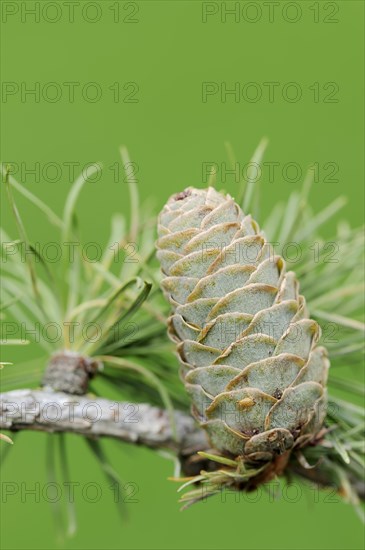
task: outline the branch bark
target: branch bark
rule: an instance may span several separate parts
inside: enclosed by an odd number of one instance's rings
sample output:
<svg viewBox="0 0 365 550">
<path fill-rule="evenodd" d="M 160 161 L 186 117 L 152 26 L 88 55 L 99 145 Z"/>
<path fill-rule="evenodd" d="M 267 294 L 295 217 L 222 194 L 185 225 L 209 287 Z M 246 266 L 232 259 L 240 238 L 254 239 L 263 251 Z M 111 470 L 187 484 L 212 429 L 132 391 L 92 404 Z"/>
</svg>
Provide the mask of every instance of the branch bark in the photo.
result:
<svg viewBox="0 0 365 550">
<path fill-rule="evenodd" d="M 151 448 L 167 448 L 186 456 L 200 450 L 206 449 L 208 445 L 205 432 L 197 426 L 193 418 L 183 412 L 175 411 L 174 416 L 176 434 L 174 434 L 169 413 L 165 410 L 145 404 L 113 401 L 84 395 L 80 396 L 73 395 L 44 388 L 40 390 L 23 389 L 0 394 L 0 429 L 5 429 L 13 431 L 26 430 L 32 430 L 48 432 L 68 432 L 90 437 L 111 437 L 130 443 L 144 445 Z"/>
<path fill-rule="evenodd" d="M 47 387 L 39 390 L 23 389 L 0 394 L 0 428 L 12 431 L 31 430 L 53 433 L 58 432 L 69 432 L 88 437 L 110 437 L 129 443 L 142 445 L 156 449 L 170 449 L 176 452 L 182 460 L 183 471 L 188 475 L 197 475 L 205 464 L 196 457 L 195 452 L 209 448 L 205 432 L 197 426 L 192 417 L 180 411 L 175 411 L 174 416 L 176 431 L 176 437 L 173 432 L 168 411 L 143 403 L 118 402 L 86 395 L 81 396 L 53 391 Z M 321 486 L 332 486 L 331 481 L 320 468 L 306 470 L 298 467 L 297 475 L 307 478 Z M 364 482 L 359 483 L 355 480 L 354 486 L 360 498 L 364 499 L 365 491 Z"/>
</svg>

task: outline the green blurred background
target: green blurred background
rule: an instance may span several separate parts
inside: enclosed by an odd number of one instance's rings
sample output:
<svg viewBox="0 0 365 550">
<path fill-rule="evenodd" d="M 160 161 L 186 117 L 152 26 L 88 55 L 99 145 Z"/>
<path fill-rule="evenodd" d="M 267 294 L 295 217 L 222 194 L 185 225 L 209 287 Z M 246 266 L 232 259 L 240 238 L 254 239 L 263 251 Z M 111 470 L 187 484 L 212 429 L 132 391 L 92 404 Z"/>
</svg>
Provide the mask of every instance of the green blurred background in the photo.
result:
<svg viewBox="0 0 365 550">
<path fill-rule="evenodd" d="M 359 1 L 333 2 L 292 2 L 106 1 L 80 2 L 2 2 L 2 161 L 13 163 L 16 178 L 60 213 L 71 182 L 72 166 L 76 174 L 89 163 L 101 161 L 104 168 L 98 181 L 87 183 L 78 206 L 84 241 L 106 242 L 111 214 L 117 211 L 128 214 L 127 192 L 118 151 L 120 144 L 126 144 L 136 165 L 140 194 L 160 208 L 169 195 L 189 185 L 206 184 L 205 163 L 218 163 L 218 183 L 233 193 L 237 188 L 235 177 L 223 171 L 228 162 L 223 142 L 230 141 L 242 171 L 263 135 L 270 140 L 263 167 L 261 209 L 266 215 L 278 198 L 285 199 L 293 188 L 299 187 L 308 166 L 315 163 L 316 179 L 311 198 L 316 211 L 343 193 L 350 199 L 342 214 L 353 225 L 360 225 L 363 214 L 363 3 Z M 173 472 L 173 463 L 148 450 L 107 442 L 106 451 L 125 483 L 134 483 L 136 502 L 127 503 L 128 517 L 121 523 L 115 507 L 112 493 L 81 438 L 70 436 L 72 480 L 81 484 L 75 489 L 79 526 L 75 537 L 57 544 L 49 502 L 21 494 L 39 482 L 41 491 L 47 481 L 44 463 L 46 437 L 42 434 L 27 433 L 20 436 L 1 472 L 2 482 L 18 482 L 18 494 L 3 498 L 1 517 L 2 548 L 144 548 L 356 549 L 364 546 L 363 529 L 353 510 L 328 493 L 315 494 L 309 488 L 293 489 L 274 502 L 272 496 L 263 493 L 249 499 L 244 496 L 211 499 L 180 514 L 175 484 L 166 480 Z M 51 238 L 43 220 L 20 196 L 18 203 L 34 242 Z M 40 368 L 46 359 L 34 344 L 25 349 L 10 351 L 15 362 L 28 362 L 29 369 Z M 3 204 L 3 223 L 14 236 L 14 224 Z M 93 490 L 83 498 L 82 489 L 96 483 L 100 492 L 95 503 Z M 223 93 L 235 88 L 240 96 Z"/>
</svg>

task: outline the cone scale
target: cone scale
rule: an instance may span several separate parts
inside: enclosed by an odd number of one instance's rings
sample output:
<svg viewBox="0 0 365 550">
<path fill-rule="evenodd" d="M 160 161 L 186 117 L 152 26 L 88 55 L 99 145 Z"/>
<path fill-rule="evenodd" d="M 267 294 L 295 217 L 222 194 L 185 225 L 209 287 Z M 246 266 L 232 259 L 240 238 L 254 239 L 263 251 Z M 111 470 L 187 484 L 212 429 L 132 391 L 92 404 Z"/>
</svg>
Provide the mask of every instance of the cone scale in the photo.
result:
<svg viewBox="0 0 365 550">
<path fill-rule="evenodd" d="M 309 318 L 304 297 L 299 294 L 299 285 L 294 273 L 286 270 L 284 259 L 276 255 L 255 221 L 241 209 L 229 195 L 223 195 L 212 188 L 204 189 L 189 188 L 171 197 L 159 216 L 157 252 L 163 275 L 162 288 L 173 309 L 168 322 L 169 335 L 176 344 L 181 368 L 181 376 L 192 402 L 192 414 L 207 432 L 212 449 L 224 455 L 239 457 L 248 462 L 271 462 L 312 440 L 321 428 L 326 413 L 326 384 L 329 365 L 325 348 L 318 345 L 320 329 L 317 323 Z"/>
</svg>

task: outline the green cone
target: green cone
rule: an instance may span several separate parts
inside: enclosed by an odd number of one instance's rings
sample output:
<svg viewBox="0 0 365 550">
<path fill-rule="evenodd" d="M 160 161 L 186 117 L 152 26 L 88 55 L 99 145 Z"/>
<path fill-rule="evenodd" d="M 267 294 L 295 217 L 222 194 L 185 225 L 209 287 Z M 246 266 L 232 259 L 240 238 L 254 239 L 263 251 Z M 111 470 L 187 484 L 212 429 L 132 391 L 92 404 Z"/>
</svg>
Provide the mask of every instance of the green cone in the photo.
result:
<svg viewBox="0 0 365 550">
<path fill-rule="evenodd" d="M 243 212 L 230 196 L 221 194 L 211 187 L 205 190 L 190 188 L 171 197 L 159 216 L 157 252 L 164 277 L 162 287 L 172 306 L 172 314 L 169 320 L 169 334 L 176 343 L 181 365 L 181 374 L 192 401 L 192 414 L 207 431 L 212 447 L 222 453 L 243 457 L 248 460 L 271 461 L 279 454 L 309 442 L 320 430 L 326 411 L 326 383 L 329 364 L 325 348 L 317 346 L 321 331 L 317 323 L 309 319 L 304 297 L 299 294 L 299 286 L 294 273 L 286 271 L 284 260 L 275 254 L 255 221 Z"/>
</svg>

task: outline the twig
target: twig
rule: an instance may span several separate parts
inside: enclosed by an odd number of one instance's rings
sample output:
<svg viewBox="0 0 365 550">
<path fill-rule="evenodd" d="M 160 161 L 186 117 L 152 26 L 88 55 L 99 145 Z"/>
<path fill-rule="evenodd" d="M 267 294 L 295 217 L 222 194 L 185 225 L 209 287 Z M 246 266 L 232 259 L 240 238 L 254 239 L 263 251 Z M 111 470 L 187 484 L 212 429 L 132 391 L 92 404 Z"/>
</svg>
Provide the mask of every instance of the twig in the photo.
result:
<svg viewBox="0 0 365 550">
<path fill-rule="evenodd" d="M 177 453 L 182 460 L 182 467 L 186 475 L 196 475 L 207 466 L 206 460 L 197 460 L 197 452 L 208 449 L 209 445 L 204 431 L 197 426 L 193 418 L 180 411 L 175 411 L 176 439 L 171 426 L 169 411 L 143 403 L 118 402 L 86 395 L 82 396 L 53 391 L 46 387 L 38 390 L 22 389 L 0 394 L 0 428 L 12 431 L 31 430 L 51 433 L 58 432 L 68 432 L 92 438 L 109 437 L 122 441 L 155 449 L 170 449 Z M 319 466 L 310 470 L 306 470 L 298 465 L 291 464 L 290 470 L 301 477 L 309 479 L 321 487 L 333 486 L 333 481 L 326 471 Z M 360 498 L 364 499 L 364 483 L 354 479 L 354 489 Z"/>
<path fill-rule="evenodd" d="M 196 424 L 193 418 L 179 411 L 175 411 L 176 438 L 174 438 L 168 411 L 142 403 L 118 402 L 91 396 L 77 396 L 49 390 L 45 388 L 40 390 L 23 389 L 0 394 L 0 429 L 6 429 L 11 431 L 30 430 L 49 432 L 68 432 L 91 437 L 112 437 L 126 442 L 144 445 L 151 448 L 168 448 L 185 455 L 207 448 L 207 440 L 205 434 Z"/>
</svg>

